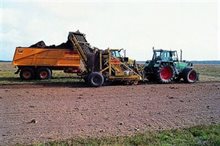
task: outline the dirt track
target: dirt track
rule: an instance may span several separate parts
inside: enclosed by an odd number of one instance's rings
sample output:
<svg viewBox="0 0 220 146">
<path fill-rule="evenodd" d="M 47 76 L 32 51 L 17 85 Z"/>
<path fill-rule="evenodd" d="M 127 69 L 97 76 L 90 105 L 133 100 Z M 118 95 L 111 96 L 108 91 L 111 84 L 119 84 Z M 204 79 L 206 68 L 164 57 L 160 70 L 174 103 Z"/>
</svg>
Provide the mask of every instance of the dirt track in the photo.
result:
<svg viewBox="0 0 220 146">
<path fill-rule="evenodd" d="M 82 136 L 103 136 L 126 135 L 149 130 L 155 130 L 185 127 L 202 124 L 220 123 L 220 82 L 215 82 L 211 83 L 181 84 L 175 84 L 161 85 L 153 84 L 133 86 L 107 86 L 99 88 L 94 88 L 84 87 L 80 85 L 59 85 L 55 86 L 47 85 L 5 85 L 0 86 L 0 145 L 11 145 L 17 143 L 28 143 L 39 142 Z"/>
</svg>

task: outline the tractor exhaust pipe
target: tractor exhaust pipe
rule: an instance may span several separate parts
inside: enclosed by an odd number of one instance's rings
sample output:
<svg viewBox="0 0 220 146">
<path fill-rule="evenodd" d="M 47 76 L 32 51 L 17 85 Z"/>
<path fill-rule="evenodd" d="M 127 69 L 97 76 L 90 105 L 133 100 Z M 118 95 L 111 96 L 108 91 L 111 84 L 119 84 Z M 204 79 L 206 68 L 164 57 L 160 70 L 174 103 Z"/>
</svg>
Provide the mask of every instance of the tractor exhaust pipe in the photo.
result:
<svg viewBox="0 0 220 146">
<path fill-rule="evenodd" d="M 182 49 L 180 49 L 180 60 L 182 63 Z"/>
</svg>

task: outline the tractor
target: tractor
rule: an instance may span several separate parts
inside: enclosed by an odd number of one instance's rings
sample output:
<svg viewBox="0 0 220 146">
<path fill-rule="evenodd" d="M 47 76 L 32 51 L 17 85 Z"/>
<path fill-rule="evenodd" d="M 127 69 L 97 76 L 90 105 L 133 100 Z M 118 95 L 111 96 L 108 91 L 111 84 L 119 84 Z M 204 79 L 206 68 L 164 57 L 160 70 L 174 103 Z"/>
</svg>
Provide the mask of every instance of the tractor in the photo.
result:
<svg viewBox="0 0 220 146">
<path fill-rule="evenodd" d="M 198 74 L 193 67 L 193 63 L 188 61 L 182 61 L 182 49 L 181 51 L 180 60 L 179 60 L 177 51 L 167 50 L 159 49 L 155 50 L 153 47 L 153 55 L 152 60 L 146 62 L 144 66 L 144 76 L 151 82 L 166 83 L 175 82 L 179 82 L 182 78 L 184 82 L 189 83 L 193 83 L 197 81 L 198 79 Z"/>
</svg>

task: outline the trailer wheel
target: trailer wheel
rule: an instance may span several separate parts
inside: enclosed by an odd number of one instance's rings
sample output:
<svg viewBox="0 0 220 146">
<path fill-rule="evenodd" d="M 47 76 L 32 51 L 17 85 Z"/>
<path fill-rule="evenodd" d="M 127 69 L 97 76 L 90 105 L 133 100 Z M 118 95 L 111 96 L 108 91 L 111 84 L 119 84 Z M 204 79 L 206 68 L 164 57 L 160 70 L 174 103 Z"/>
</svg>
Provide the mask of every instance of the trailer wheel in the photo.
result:
<svg viewBox="0 0 220 146">
<path fill-rule="evenodd" d="M 35 76 L 34 69 L 30 67 L 23 67 L 25 68 L 21 68 L 20 74 L 20 78 L 23 80 L 30 80 L 35 78 Z"/>
<path fill-rule="evenodd" d="M 183 71 L 183 76 L 184 82 L 189 83 L 193 83 L 197 81 L 197 74 L 195 70 L 190 68 L 185 68 Z"/>
<path fill-rule="evenodd" d="M 92 72 L 88 77 L 88 81 L 91 86 L 96 87 L 102 86 L 104 82 L 104 78 L 103 75 L 97 72 Z"/>
<path fill-rule="evenodd" d="M 49 79 L 51 78 L 52 74 L 51 70 L 49 68 L 43 67 L 41 69 L 40 67 L 37 71 L 37 75 L 40 80 Z"/>
</svg>

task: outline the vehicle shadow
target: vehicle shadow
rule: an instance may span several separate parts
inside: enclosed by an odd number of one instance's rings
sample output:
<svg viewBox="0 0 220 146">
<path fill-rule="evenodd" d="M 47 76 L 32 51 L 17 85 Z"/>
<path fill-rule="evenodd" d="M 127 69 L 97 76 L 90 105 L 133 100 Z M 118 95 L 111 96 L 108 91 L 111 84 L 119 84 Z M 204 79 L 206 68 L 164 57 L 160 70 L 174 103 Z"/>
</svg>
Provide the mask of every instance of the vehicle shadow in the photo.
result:
<svg viewBox="0 0 220 146">
<path fill-rule="evenodd" d="M 16 77 L 0 77 L 0 85 L 12 86 L 21 87 L 21 88 L 25 86 L 25 88 L 35 88 L 32 86 L 55 87 L 71 87 L 84 88 L 89 87 L 82 79 L 73 77 L 69 78 L 70 77 L 59 77 L 53 78 L 49 80 L 21 80 L 20 78 Z"/>
<path fill-rule="evenodd" d="M 81 81 L 76 81 L 72 82 L 39 82 L 33 83 L 33 85 L 37 85 L 47 87 L 67 87 L 71 88 L 74 87 L 81 88 L 85 88 L 89 87 L 85 82 Z"/>
</svg>

